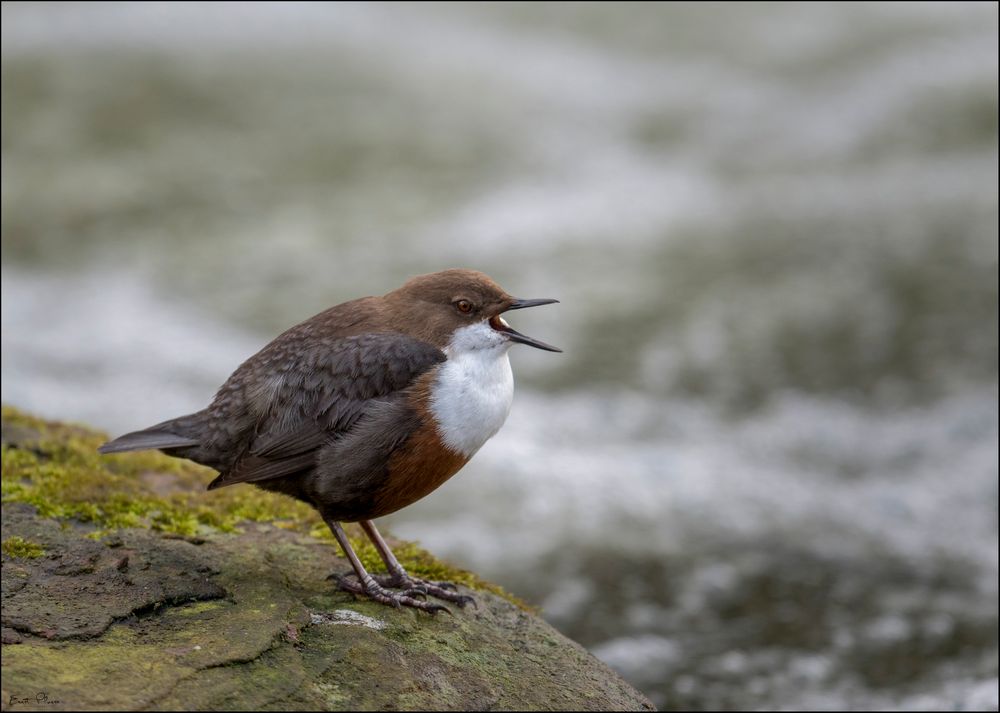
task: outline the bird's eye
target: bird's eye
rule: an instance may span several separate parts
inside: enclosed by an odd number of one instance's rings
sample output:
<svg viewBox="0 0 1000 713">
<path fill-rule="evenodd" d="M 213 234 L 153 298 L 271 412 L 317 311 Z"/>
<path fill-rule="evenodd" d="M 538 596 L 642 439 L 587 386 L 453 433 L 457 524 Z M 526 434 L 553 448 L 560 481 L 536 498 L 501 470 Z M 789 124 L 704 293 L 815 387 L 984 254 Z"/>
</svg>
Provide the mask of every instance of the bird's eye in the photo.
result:
<svg viewBox="0 0 1000 713">
<path fill-rule="evenodd" d="M 465 299 L 461 299 L 455 303 L 456 307 L 460 312 L 464 314 L 470 314 L 473 310 L 473 306 L 470 301 Z"/>
</svg>

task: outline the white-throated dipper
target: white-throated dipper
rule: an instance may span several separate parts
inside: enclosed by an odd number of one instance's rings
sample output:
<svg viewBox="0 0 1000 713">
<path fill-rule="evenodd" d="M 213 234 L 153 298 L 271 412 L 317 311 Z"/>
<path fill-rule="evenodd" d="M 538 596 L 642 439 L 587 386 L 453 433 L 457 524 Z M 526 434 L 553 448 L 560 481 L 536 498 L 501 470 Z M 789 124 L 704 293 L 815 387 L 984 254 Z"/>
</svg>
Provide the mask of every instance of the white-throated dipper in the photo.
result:
<svg viewBox="0 0 1000 713">
<path fill-rule="evenodd" d="M 555 303 L 554 299 L 514 299 L 481 271 L 452 269 L 416 277 L 384 296 L 362 298 L 337 305 L 284 332 L 241 365 L 222 386 L 206 409 L 119 437 L 99 447 L 102 453 L 155 449 L 214 468 L 220 472 L 208 489 L 243 483 L 290 495 L 315 507 L 332 530 L 358 578 L 340 577 L 340 587 L 386 604 L 415 607 L 433 613 L 447 608 L 415 597 L 429 594 L 463 606 L 472 598 L 458 593 L 453 584 L 420 580 L 407 575 L 371 521 L 398 510 L 426 496 L 457 472 L 504 423 L 512 403 L 513 381 L 507 351 L 516 342 L 551 351 L 561 350 L 513 330 L 500 315 L 510 310 Z M 368 574 L 351 547 L 340 522 L 359 522 L 386 564 L 387 576 Z"/>
</svg>

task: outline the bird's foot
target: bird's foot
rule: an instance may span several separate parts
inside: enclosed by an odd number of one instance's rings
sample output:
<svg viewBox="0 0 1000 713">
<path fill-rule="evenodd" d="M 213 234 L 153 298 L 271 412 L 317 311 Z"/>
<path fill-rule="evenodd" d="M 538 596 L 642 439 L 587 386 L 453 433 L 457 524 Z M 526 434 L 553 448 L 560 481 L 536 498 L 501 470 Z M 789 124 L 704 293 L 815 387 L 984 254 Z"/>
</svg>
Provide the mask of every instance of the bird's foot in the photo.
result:
<svg viewBox="0 0 1000 713">
<path fill-rule="evenodd" d="M 430 581 L 412 577 L 406 572 L 383 575 L 374 575 L 375 580 L 384 587 L 405 589 L 411 591 L 415 591 L 454 603 L 463 608 L 470 603 L 479 608 L 474 598 L 468 595 L 459 594 L 456 585 L 450 582 L 442 581 Z"/>
<path fill-rule="evenodd" d="M 362 594 L 378 602 L 398 608 L 405 606 L 425 611 L 431 614 L 435 614 L 440 611 L 452 613 L 447 607 L 413 597 L 426 597 L 427 593 L 422 588 L 415 586 L 408 587 L 402 591 L 390 591 L 385 588 L 370 575 L 365 576 L 364 580 L 359 580 L 355 574 L 336 577 L 339 587 L 343 590 L 358 594 Z"/>
</svg>

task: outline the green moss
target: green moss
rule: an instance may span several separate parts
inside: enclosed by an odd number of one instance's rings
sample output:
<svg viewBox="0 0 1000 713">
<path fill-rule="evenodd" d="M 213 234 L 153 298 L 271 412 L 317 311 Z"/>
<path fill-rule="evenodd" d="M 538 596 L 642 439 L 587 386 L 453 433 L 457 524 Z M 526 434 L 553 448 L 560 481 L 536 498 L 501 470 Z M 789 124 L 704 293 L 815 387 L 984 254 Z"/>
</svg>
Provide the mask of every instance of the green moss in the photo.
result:
<svg viewBox="0 0 1000 713">
<path fill-rule="evenodd" d="M 99 538 L 119 528 L 147 528 L 184 536 L 213 531 L 235 532 L 244 521 L 267 522 L 332 542 L 332 534 L 314 509 L 292 498 L 243 486 L 204 491 L 216 472 L 185 460 L 172 458 L 157 452 L 144 452 L 102 455 L 96 449 L 107 440 L 106 435 L 82 426 L 45 421 L 10 406 L 2 406 L 2 501 L 32 504 L 42 516 L 83 521 L 98 527 L 91 537 Z M 519 605 L 525 606 L 498 586 L 485 582 L 470 572 L 445 564 L 412 542 L 393 542 L 393 550 L 402 565 L 414 576 L 436 580 L 445 580 L 500 594 Z M 348 526 L 351 543 L 366 568 L 376 572 L 385 569 L 376 551 L 357 526 Z"/>
<path fill-rule="evenodd" d="M 40 545 L 27 540 L 19 536 L 15 536 L 3 541 L 2 546 L 3 553 L 11 557 L 18 558 L 33 559 L 41 557 L 46 554 L 46 550 Z"/>
</svg>

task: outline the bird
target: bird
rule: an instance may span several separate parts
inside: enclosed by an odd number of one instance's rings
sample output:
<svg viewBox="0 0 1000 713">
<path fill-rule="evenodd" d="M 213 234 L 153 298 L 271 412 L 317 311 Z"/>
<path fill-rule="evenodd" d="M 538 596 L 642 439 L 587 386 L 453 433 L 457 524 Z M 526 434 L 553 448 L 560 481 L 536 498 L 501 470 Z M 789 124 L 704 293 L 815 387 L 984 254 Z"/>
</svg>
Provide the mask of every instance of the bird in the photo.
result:
<svg viewBox="0 0 1000 713">
<path fill-rule="evenodd" d="M 507 351 L 516 343 L 552 352 L 563 350 L 515 331 L 502 315 L 508 311 L 556 303 L 555 299 L 519 299 L 511 296 L 486 274 L 471 269 L 455 268 L 414 277 L 385 295 L 364 297 L 336 305 L 287 330 L 241 364 L 218 390 L 208 407 L 111 440 L 98 448 L 102 454 L 153 449 L 218 470 L 208 490 L 245 483 L 295 498 L 315 507 L 332 532 L 354 572 L 337 578 L 340 589 L 395 607 L 410 607 L 432 613 L 451 610 L 428 599 L 428 595 L 463 607 L 475 601 L 448 582 L 433 582 L 413 577 L 401 566 L 373 522 L 425 497 L 458 472 L 503 425 L 512 406 L 513 378 Z M 342 528 L 344 522 L 358 522 L 385 563 L 386 575 L 373 575 L 364 568 Z"/>
</svg>

